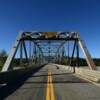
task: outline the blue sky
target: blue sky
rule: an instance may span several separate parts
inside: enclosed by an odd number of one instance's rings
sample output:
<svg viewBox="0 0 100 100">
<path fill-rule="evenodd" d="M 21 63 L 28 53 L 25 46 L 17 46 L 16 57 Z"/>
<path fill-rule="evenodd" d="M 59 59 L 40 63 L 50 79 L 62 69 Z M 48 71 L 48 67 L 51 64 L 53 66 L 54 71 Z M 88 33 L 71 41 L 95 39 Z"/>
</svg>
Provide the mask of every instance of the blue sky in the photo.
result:
<svg viewBox="0 0 100 100">
<path fill-rule="evenodd" d="M 100 57 L 100 44 L 99 46 L 100 38 L 100 0 L 0 0 L 0 50 L 4 49 L 8 51 L 6 52 L 9 52 L 11 47 L 15 40 L 17 36 L 20 31 L 76 31 L 80 32 L 81 35 L 85 41 L 86 44 L 93 58 L 94 57 Z"/>
</svg>

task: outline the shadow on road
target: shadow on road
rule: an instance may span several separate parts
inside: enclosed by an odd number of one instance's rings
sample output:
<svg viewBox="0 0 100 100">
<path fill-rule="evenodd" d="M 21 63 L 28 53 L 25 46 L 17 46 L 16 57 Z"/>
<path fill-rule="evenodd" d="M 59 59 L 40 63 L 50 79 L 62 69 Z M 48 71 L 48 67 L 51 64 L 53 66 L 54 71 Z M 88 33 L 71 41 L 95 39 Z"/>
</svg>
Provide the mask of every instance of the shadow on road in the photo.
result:
<svg viewBox="0 0 100 100">
<path fill-rule="evenodd" d="M 21 86 L 22 86 L 29 77 L 34 73 L 40 70 L 43 66 L 40 67 L 35 70 L 29 71 L 31 72 L 26 73 L 22 76 L 21 76 L 10 82 L 5 85 L 0 85 L 0 100 L 3 100 L 10 95 L 15 91 Z"/>
<path fill-rule="evenodd" d="M 88 82 L 84 80 L 73 75 L 73 73 L 62 73 L 58 74 L 54 74 L 48 75 L 49 74 L 39 75 L 32 75 L 31 77 L 37 78 L 38 77 L 43 77 L 47 76 L 45 77 L 52 76 L 53 80 L 52 83 L 54 84 L 58 84 L 56 83 L 60 84 L 64 84 L 65 82 L 65 84 L 70 83 L 88 83 Z M 27 84 L 47 84 L 47 81 L 29 81 L 27 82 L 25 83 Z"/>
<path fill-rule="evenodd" d="M 34 80 L 26 81 L 30 76 L 31 79 L 31 77 L 35 79 L 36 78 L 41 77 L 45 77 L 43 78 L 50 76 L 48 74 L 40 75 L 36 75 L 32 74 L 40 70 L 41 68 L 40 69 L 33 71 L 27 73 L 27 75 L 25 72 L 24 76 L 22 76 L 19 78 L 15 79 L 15 81 L 8 83 L 6 84 L 8 85 L 2 86 L 0 88 L 0 100 L 3 100 L 10 95 L 24 84 L 40 84 L 43 86 L 37 87 L 32 86 L 34 87 L 21 88 L 24 89 L 31 89 L 34 88 L 32 89 L 39 88 L 43 88 L 45 87 L 41 84 L 47 84 L 47 80 L 41 81 Z M 59 74 L 51 74 L 53 80 L 52 83 L 55 84 L 64 84 L 71 83 L 69 84 L 74 83 L 88 83 L 88 82 L 73 75 L 73 73 L 61 73 Z M 49 84 L 51 84 L 50 82 Z"/>
</svg>

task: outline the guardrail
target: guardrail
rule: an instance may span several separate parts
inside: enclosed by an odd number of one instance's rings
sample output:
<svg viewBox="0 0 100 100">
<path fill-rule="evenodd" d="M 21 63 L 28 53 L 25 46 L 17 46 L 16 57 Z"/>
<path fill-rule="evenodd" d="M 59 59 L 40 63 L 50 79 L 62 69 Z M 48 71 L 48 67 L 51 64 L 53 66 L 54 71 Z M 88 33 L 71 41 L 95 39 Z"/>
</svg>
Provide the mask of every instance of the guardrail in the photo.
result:
<svg viewBox="0 0 100 100">
<path fill-rule="evenodd" d="M 30 74 L 35 72 L 42 68 L 44 65 L 40 65 L 42 66 L 35 66 L 27 68 L 23 68 L 14 70 L 12 70 L 5 72 L 0 72 L 0 84 L 7 83 L 11 82 L 23 76 L 26 77 L 24 76 L 30 75 Z"/>
</svg>

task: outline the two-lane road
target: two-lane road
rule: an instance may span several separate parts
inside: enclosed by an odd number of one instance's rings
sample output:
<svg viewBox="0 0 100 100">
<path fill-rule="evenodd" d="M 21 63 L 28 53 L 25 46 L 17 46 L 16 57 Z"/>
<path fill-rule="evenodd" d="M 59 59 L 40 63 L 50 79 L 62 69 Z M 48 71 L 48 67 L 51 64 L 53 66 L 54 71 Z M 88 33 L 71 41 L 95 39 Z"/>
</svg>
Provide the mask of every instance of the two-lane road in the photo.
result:
<svg viewBox="0 0 100 100">
<path fill-rule="evenodd" d="M 100 88 L 93 84 L 86 81 L 75 76 L 71 73 L 68 71 L 61 68 L 57 69 L 57 67 L 56 66 L 52 64 L 49 64 L 45 66 L 40 70 L 34 74 L 33 74 L 24 82 L 22 86 L 21 86 L 15 91 L 11 94 L 3 96 L 3 94 L 0 94 L 0 96 L 1 100 L 33 100 L 100 100 Z M 3 93 L 7 93 L 6 88 L 4 92 L 3 90 Z M 15 84 L 16 83 L 12 84 L 16 86 L 17 83 Z M 9 89 L 11 89 L 10 87 Z M 1 89 L 0 91 L 1 93 Z M 13 87 L 14 89 L 14 86 Z"/>
</svg>

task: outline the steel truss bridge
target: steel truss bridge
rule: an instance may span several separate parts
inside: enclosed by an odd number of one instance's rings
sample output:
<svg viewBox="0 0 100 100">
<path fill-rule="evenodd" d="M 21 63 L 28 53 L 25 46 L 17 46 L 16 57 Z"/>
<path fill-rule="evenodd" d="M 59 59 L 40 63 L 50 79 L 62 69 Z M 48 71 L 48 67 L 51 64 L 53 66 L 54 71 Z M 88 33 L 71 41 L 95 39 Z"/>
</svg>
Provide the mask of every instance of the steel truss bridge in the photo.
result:
<svg viewBox="0 0 100 100">
<path fill-rule="evenodd" d="M 79 33 L 75 32 L 23 32 L 18 35 L 18 36 L 4 65 L 0 74 L 0 82 L 1 86 L 0 93 L 0 100 L 6 99 L 7 100 L 16 100 L 18 97 L 18 100 L 29 100 L 30 97 L 30 100 L 34 99 L 35 100 L 76 100 L 74 99 L 81 100 L 100 100 L 100 95 L 96 92 L 100 92 L 100 88 L 99 88 L 88 81 L 89 80 L 97 82 L 99 82 L 100 78 L 100 74 L 96 69 L 96 65 L 95 65 L 87 48 Z M 83 53 L 89 68 L 90 69 L 81 69 L 80 62 L 80 49 L 81 49 Z M 18 62 L 18 68 L 19 69 L 15 69 L 13 63 L 17 58 Z M 85 96 L 84 89 L 84 85 L 86 85 L 86 91 L 88 90 L 89 94 Z M 73 86 L 71 83 L 76 83 L 82 89 L 76 89 L 79 87 L 74 84 Z M 33 88 L 22 90 L 22 88 L 29 88 L 31 85 Z M 90 88 L 94 88 L 95 89 L 91 92 Z M 92 97 L 92 92 L 94 93 L 94 97 Z M 79 77 L 81 76 L 86 78 L 86 79 Z M 66 63 L 67 64 L 66 66 L 62 65 Z M 20 66 L 25 66 L 25 68 L 21 67 L 19 67 Z M 81 83 L 85 83 L 82 86 Z M 93 99 L 93 98 L 97 98 L 98 99 Z M 79 95 L 83 95 L 82 97 Z M 90 97 L 91 99 L 88 98 Z"/>
<path fill-rule="evenodd" d="M 58 62 L 62 62 L 63 61 L 63 57 L 66 56 L 68 57 L 68 64 L 71 65 L 73 64 L 73 60 L 75 51 L 76 48 L 77 53 L 76 51 L 77 59 L 77 66 L 79 66 L 79 46 L 80 46 L 84 54 L 89 67 L 92 69 L 94 69 L 96 68 L 94 63 L 88 51 L 86 46 L 81 38 L 78 33 L 72 32 L 65 32 L 57 33 L 58 36 L 54 36 L 46 37 L 42 35 L 39 34 L 43 34 L 43 32 L 24 32 L 20 34 L 19 35 L 16 41 L 15 42 L 15 43 L 7 60 L 2 70 L 2 71 L 6 71 L 10 69 L 11 65 L 10 67 L 12 60 L 13 60 L 16 53 L 19 47 L 20 49 L 20 63 L 22 63 L 23 55 L 23 51 L 25 54 L 25 58 L 27 62 L 31 65 L 34 60 L 34 62 L 35 64 L 40 63 L 40 64 L 45 63 L 55 62 L 54 63 L 58 61 Z M 71 58 L 68 56 L 70 56 L 69 53 L 69 42 L 72 41 L 74 42 L 74 45 L 72 49 L 73 49 L 72 52 Z M 26 48 L 26 42 L 29 42 L 29 46 L 27 50 Z M 68 52 L 68 55 L 65 55 L 66 52 Z"/>
</svg>

